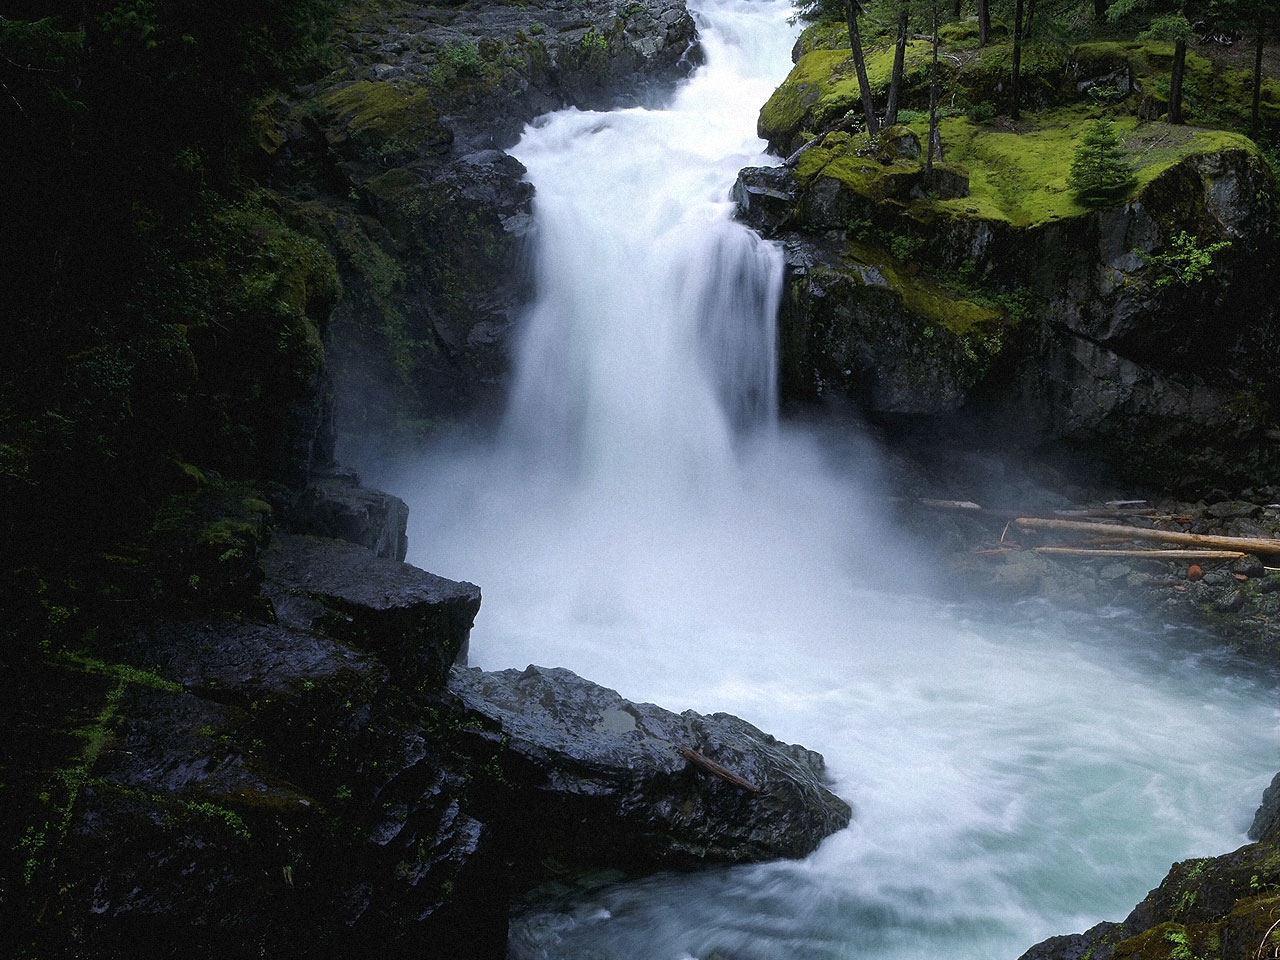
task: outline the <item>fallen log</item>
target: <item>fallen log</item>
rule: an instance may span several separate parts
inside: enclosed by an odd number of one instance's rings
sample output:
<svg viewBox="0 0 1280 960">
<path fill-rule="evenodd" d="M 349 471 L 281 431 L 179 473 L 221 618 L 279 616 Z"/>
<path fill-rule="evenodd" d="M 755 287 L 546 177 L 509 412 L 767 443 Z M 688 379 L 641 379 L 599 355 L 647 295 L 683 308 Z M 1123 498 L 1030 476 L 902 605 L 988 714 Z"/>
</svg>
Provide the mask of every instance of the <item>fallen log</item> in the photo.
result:
<svg viewBox="0 0 1280 960">
<path fill-rule="evenodd" d="M 978 504 L 971 501 L 939 500 L 925 498 L 918 501 L 921 506 L 932 509 L 953 510 L 969 512 L 973 511 L 982 512 L 983 508 Z"/>
<path fill-rule="evenodd" d="M 1108 548 L 1050 547 L 1034 547 L 1034 553 L 1063 556 L 1096 557 L 1124 557 L 1165 560 L 1231 560 L 1240 559 L 1246 556 L 1244 552 L 1224 550 Z"/>
<path fill-rule="evenodd" d="M 1158 541 L 1189 546 L 1266 555 L 1280 555 L 1280 539 L 1269 538 L 1237 537 L 1169 531 L 1147 528 L 1069 520 L 1023 517 L 1014 521 L 1021 529 L 1061 530 L 1105 536 L 1123 536 L 1129 539 Z"/>
<path fill-rule="evenodd" d="M 682 747 L 679 751 L 680 755 L 705 771 L 733 785 L 752 793 L 761 793 L 760 787 L 736 774 L 697 751 L 687 747 Z"/>
</svg>

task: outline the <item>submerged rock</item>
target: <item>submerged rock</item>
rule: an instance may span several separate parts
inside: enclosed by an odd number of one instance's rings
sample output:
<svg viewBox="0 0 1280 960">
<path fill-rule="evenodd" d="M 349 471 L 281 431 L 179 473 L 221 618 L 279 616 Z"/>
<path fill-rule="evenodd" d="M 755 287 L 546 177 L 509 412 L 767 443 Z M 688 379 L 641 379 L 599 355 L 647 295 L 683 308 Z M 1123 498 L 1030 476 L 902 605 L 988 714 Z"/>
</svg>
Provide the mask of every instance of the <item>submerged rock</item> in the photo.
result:
<svg viewBox="0 0 1280 960">
<path fill-rule="evenodd" d="M 785 744 L 730 714 L 676 714 L 651 704 L 636 704 L 567 670 L 531 666 L 523 671 L 486 672 L 455 667 L 448 686 L 467 712 L 502 736 L 495 757 L 503 772 L 504 795 L 495 802 L 520 811 L 519 834 L 512 844 L 525 847 L 530 863 L 546 856 L 584 868 L 603 866 L 634 870 L 803 856 L 813 851 L 823 838 L 849 824 L 851 808 L 826 788 L 822 756 L 803 747 Z M 725 769 L 748 785 L 710 773 L 688 750 Z"/>
</svg>

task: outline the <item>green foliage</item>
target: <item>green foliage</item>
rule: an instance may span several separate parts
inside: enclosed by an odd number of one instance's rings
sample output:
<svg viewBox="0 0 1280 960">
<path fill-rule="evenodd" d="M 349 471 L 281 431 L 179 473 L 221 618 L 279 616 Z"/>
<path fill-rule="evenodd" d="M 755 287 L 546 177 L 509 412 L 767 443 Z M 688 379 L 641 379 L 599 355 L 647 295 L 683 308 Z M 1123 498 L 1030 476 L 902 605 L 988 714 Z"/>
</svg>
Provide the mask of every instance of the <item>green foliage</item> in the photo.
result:
<svg viewBox="0 0 1280 960">
<path fill-rule="evenodd" d="M 977 124 L 989 124 L 996 118 L 996 110 L 994 105 L 988 102 L 982 101 L 970 106 L 966 112 L 968 119 Z"/>
<path fill-rule="evenodd" d="M 443 49 L 437 62 L 432 71 L 432 81 L 439 85 L 445 85 L 481 76 L 485 64 L 478 44 L 471 42 L 459 42 Z"/>
<path fill-rule="evenodd" d="M 1214 257 L 1231 247 L 1231 241 L 1220 241 L 1204 244 L 1199 238 L 1184 231 L 1179 231 L 1172 239 L 1166 251 L 1160 254 L 1143 254 L 1144 260 L 1157 271 L 1157 275 L 1152 285 L 1158 290 L 1175 284 L 1186 287 L 1194 286 L 1214 276 Z"/>
<path fill-rule="evenodd" d="M 1180 39 L 1185 40 L 1190 38 L 1192 34 L 1191 24 L 1183 14 L 1179 12 L 1160 16 L 1153 20 L 1147 29 L 1139 36 L 1143 39 L 1171 42 Z"/>
<path fill-rule="evenodd" d="M 1124 195 L 1137 183 L 1133 168 L 1125 152 L 1123 144 L 1112 122 L 1108 120 L 1098 120 L 1093 123 L 1076 149 L 1067 183 L 1083 204 L 1099 205 Z"/>
</svg>

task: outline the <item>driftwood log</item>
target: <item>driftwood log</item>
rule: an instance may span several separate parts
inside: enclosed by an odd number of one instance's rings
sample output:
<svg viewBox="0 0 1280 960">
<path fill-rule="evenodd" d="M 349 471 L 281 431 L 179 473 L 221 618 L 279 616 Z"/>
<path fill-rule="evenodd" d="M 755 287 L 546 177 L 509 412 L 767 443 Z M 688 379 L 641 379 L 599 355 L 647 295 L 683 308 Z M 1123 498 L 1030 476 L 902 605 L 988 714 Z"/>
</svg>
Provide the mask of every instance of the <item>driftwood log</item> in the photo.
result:
<svg viewBox="0 0 1280 960">
<path fill-rule="evenodd" d="M 752 793 L 761 793 L 760 787 L 740 776 L 695 750 L 688 747 L 682 747 L 679 751 L 684 758 L 709 773 L 733 785 Z"/>
<path fill-rule="evenodd" d="M 1244 558 L 1247 554 L 1239 551 L 1182 549 L 1142 549 L 1138 548 L 1122 549 L 1064 547 L 1035 547 L 1034 553 L 1061 556 L 1098 557 L 1121 557 L 1166 560 L 1234 560 Z"/>
<path fill-rule="evenodd" d="M 1273 556 L 1280 555 L 1280 539 L 1224 536 L 1207 534 L 1197 534 L 1138 527 L 1059 519 L 1021 517 L 1014 521 L 1020 529 L 1045 530 L 1055 530 L 1140 540 L 1148 540 L 1223 551 L 1238 551 L 1251 554 Z"/>
</svg>

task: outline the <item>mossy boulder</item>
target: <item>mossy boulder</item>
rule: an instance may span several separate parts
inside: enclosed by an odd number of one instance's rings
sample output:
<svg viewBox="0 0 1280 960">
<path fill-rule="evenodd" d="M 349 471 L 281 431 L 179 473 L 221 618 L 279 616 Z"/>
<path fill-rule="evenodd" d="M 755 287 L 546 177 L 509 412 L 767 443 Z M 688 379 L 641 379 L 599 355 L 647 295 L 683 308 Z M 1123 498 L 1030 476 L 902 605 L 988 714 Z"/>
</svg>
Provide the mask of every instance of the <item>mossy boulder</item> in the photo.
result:
<svg viewBox="0 0 1280 960">
<path fill-rule="evenodd" d="M 759 135 L 769 142 L 771 149 L 783 153 L 793 151 L 805 138 L 803 131 L 822 132 L 860 103 L 858 82 L 849 53 L 849 48 L 840 49 L 815 49 L 802 56 L 786 79 L 761 109 L 757 127 Z M 904 86 L 909 90 L 919 86 L 925 77 L 930 54 L 930 44 L 914 39 L 908 44 L 904 73 Z M 867 58 L 868 79 L 878 95 L 887 89 L 892 74 L 893 50 L 885 47 L 869 51 Z"/>
<path fill-rule="evenodd" d="M 791 248 L 789 278 L 780 315 L 783 393 L 791 398 L 815 400 L 828 393 L 849 396 L 880 418 L 931 417 L 952 413 L 964 405 L 974 387 L 986 376 L 1008 340 L 1014 322 L 999 306 L 970 299 L 964 292 L 912 273 L 909 267 L 870 245 L 854 243 L 846 245 L 807 247 L 802 254 Z"/>
</svg>

